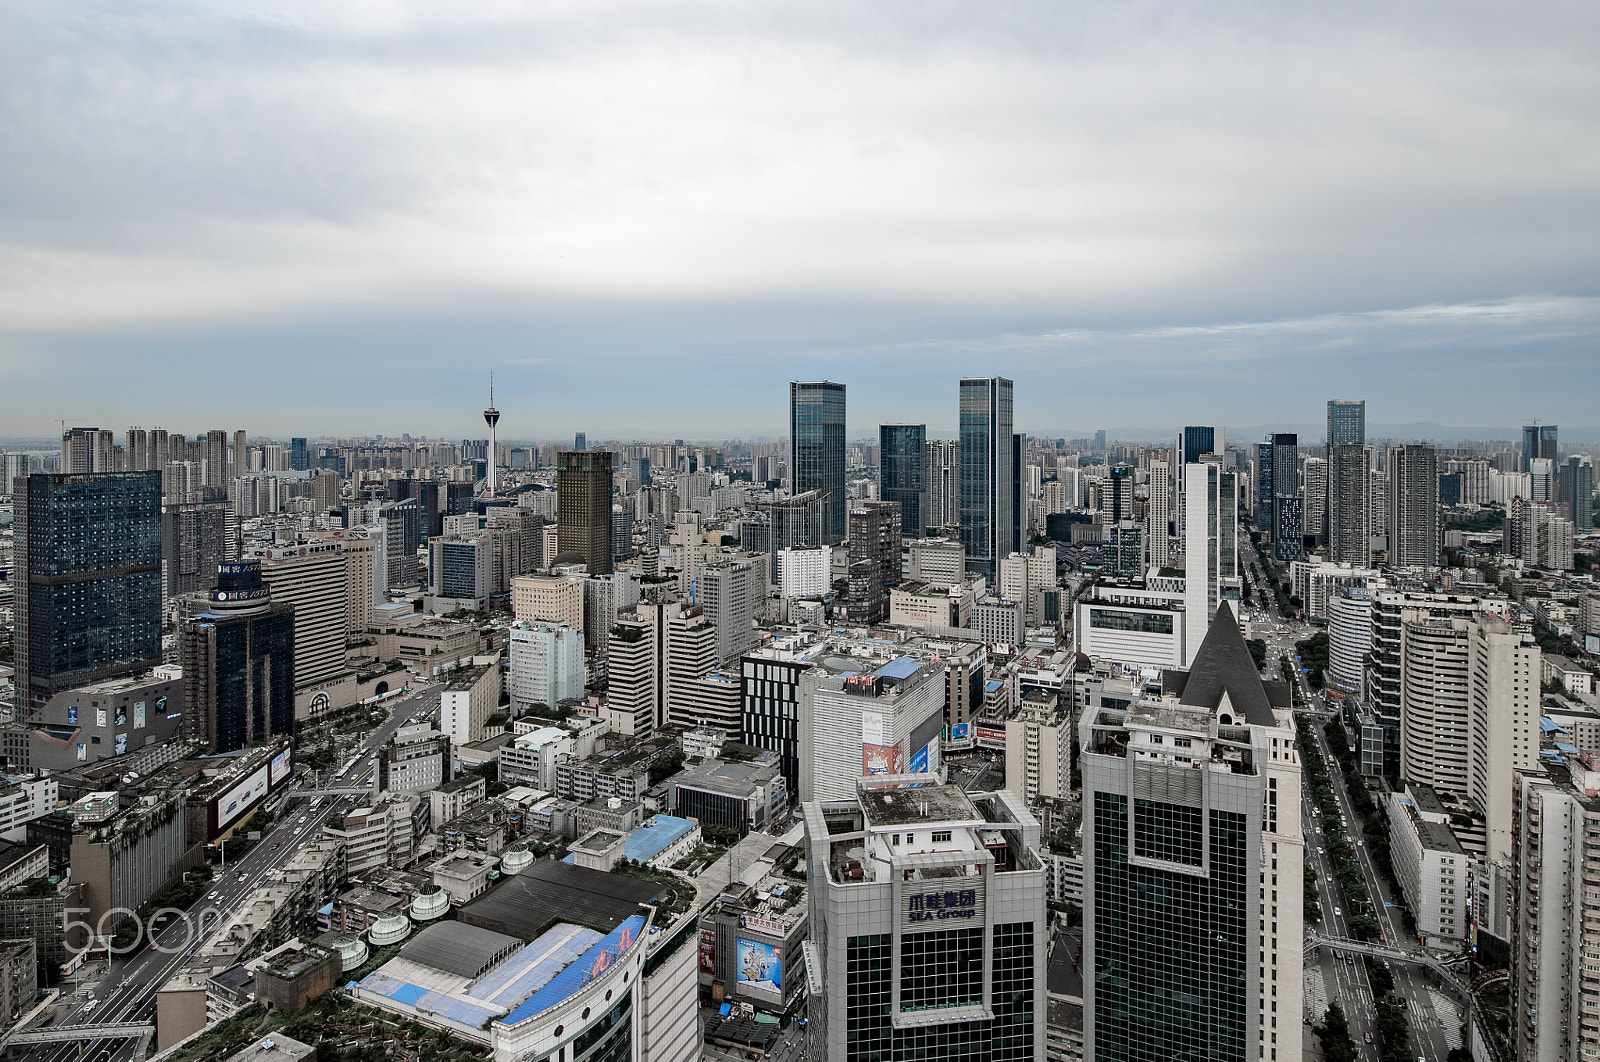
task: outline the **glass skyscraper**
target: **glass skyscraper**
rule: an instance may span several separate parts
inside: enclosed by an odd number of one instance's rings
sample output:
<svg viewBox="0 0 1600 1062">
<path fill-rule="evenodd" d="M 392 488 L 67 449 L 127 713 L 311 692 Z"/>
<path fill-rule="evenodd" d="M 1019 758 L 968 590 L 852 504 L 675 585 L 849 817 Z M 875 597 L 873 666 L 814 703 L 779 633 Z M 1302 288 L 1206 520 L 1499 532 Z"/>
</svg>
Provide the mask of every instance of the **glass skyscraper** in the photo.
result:
<svg viewBox="0 0 1600 1062">
<path fill-rule="evenodd" d="M 1020 549 L 1019 521 L 1014 506 L 1018 471 L 1014 466 L 1015 443 L 1013 436 L 1013 382 L 1007 378 L 965 378 L 960 381 L 959 415 L 960 449 L 959 489 L 961 540 L 966 552 L 968 569 L 994 577 L 1000 559 Z"/>
<path fill-rule="evenodd" d="M 1521 471 L 1531 472 L 1531 460 L 1543 458 L 1555 462 L 1558 458 L 1558 425 L 1528 425 L 1522 428 L 1523 448 Z"/>
<path fill-rule="evenodd" d="M 922 537 L 924 526 L 923 502 L 928 489 L 925 461 L 926 425 L 886 424 L 880 426 L 880 476 L 881 496 L 884 501 L 900 502 L 902 509 L 902 535 L 906 537 Z"/>
<path fill-rule="evenodd" d="M 220 563 L 206 604 L 191 611 L 182 629 L 181 646 L 185 685 L 185 736 L 206 741 L 212 752 L 233 752 L 293 733 L 295 697 L 294 668 L 295 608 L 290 603 L 273 603 L 270 589 L 262 581 L 260 560 L 245 560 Z"/>
<path fill-rule="evenodd" d="M 139 672 L 161 663 L 162 584 L 161 477 L 160 471 L 72 474 L 35 474 L 15 481 L 16 626 L 15 631 L 16 684 L 19 721 L 30 719 L 58 691 Z"/>
<path fill-rule="evenodd" d="M 1325 445 L 1329 448 L 1342 445 L 1363 445 L 1365 441 L 1365 400 L 1329 400 L 1327 404 L 1327 424 Z"/>
<path fill-rule="evenodd" d="M 822 382 L 790 382 L 790 433 L 792 452 L 791 490 L 796 495 L 815 490 L 827 493 L 824 545 L 840 544 L 845 538 L 847 500 L 845 486 L 845 439 L 846 389 L 844 383 Z"/>
</svg>

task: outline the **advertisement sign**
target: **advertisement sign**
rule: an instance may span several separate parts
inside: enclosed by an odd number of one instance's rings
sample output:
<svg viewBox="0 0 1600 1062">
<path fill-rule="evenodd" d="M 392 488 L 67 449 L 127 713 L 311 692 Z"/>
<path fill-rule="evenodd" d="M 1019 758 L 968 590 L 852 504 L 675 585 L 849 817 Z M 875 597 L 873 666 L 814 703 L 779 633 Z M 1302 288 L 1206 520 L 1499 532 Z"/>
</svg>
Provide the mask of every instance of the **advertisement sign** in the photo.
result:
<svg viewBox="0 0 1600 1062">
<path fill-rule="evenodd" d="M 80 761 L 86 761 L 87 757 L 87 745 L 84 743 L 78 743 L 76 746 L 76 758 Z"/>
<path fill-rule="evenodd" d="M 762 932 L 781 937 L 785 935 L 785 928 L 781 922 L 753 915 L 743 915 L 740 919 L 741 928 Z"/>
<path fill-rule="evenodd" d="M 885 745 L 882 713 L 865 710 L 862 714 L 862 744 Z"/>
<path fill-rule="evenodd" d="M 887 746 L 863 743 L 863 754 L 862 770 L 864 775 L 881 774 L 900 774 L 900 751 L 898 746 Z"/>
<path fill-rule="evenodd" d="M 1001 749 L 1005 748 L 1006 731 L 1002 728 L 975 726 L 976 741 L 981 746 Z"/>
<path fill-rule="evenodd" d="M 133 724 L 135 729 L 145 728 L 146 724 L 146 705 L 144 701 L 140 701 L 134 703 Z"/>
<path fill-rule="evenodd" d="M 909 762 L 908 773 L 927 773 L 929 769 L 929 746 L 925 745 L 915 752 Z"/>
<path fill-rule="evenodd" d="M 781 950 L 778 946 L 737 937 L 737 964 L 736 977 L 740 987 L 755 988 L 781 993 Z"/>
<path fill-rule="evenodd" d="M 219 832 L 254 807 L 268 791 L 268 766 L 264 765 L 235 787 L 217 798 L 216 813 L 216 828 Z"/>
<path fill-rule="evenodd" d="M 115 755 L 124 755 L 127 750 L 127 735 L 124 733 L 115 735 L 114 744 Z"/>
<path fill-rule="evenodd" d="M 126 705 L 117 705 L 115 711 L 115 725 L 119 727 L 126 726 L 127 722 L 127 710 Z"/>
<path fill-rule="evenodd" d="M 77 706 L 69 706 L 67 710 L 67 725 L 77 725 L 78 721 L 78 710 Z"/>
<path fill-rule="evenodd" d="M 1585 651 L 1591 655 L 1600 655 L 1600 634 L 1585 634 Z"/>
<path fill-rule="evenodd" d="M 154 708 L 155 712 L 158 716 L 164 714 L 167 704 L 167 698 L 163 697 L 156 700 Z M 176 719 L 181 716 L 181 712 L 177 712 L 166 716 L 167 719 Z"/>
<path fill-rule="evenodd" d="M 269 787 L 276 787 L 283 779 L 289 775 L 291 767 L 290 763 L 291 749 L 286 749 L 273 758 L 269 765 Z"/>
<path fill-rule="evenodd" d="M 976 890 L 971 889 L 919 892 L 907 896 L 907 920 L 913 922 L 955 919 L 969 919 L 977 916 Z"/>
<path fill-rule="evenodd" d="M 716 940 L 716 933 L 714 928 L 702 927 L 700 931 L 699 958 L 699 966 L 700 972 L 709 975 L 715 976 Z"/>
<path fill-rule="evenodd" d="M 106 709 L 96 709 L 96 726 L 100 728 L 106 727 L 108 722 Z"/>
<path fill-rule="evenodd" d="M 971 735 L 972 724 L 968 723 L 954 724 L 951 728 L 951 734 L 952 740 L 959 741 L 968 739 Z"/>
</svg>

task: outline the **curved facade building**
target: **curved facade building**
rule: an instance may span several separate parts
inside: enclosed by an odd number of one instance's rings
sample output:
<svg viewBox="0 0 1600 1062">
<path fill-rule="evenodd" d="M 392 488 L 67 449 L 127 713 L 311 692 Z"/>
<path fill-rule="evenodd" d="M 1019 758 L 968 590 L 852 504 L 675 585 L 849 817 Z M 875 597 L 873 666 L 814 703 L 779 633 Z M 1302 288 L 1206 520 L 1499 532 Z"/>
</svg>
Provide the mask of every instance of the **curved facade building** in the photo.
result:
<svg viewBox="0 0 1600 1062">
<path fill-rule="evenodd" d="M 1361 694 L 1366 657 L 1372 646 L 1372 592 L 1364 587 L 1341 587 L 1328 601 L 1328 656 L 1327 685 L 1357 696 Z"/>
</svg>

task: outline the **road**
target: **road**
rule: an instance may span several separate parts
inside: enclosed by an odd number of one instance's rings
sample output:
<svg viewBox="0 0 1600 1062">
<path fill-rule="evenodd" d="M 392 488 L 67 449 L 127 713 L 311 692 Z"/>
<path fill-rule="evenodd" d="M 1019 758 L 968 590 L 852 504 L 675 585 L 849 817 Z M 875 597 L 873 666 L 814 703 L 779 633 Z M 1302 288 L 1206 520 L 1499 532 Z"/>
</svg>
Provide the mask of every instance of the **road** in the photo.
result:
<svg viewBox="0 0 1600 1062">
<path fill-rule="evenodd" d="M 1402 917 L 1393 905 L 1402 899 L 1393 895 L 1365 853 L 1362 827 L 1343 783 L 1342 772 L 1323 731 L 1323 723 L 1336 715 L 1323 710 L 1320 697 L 1314 698 L 1294 645 L 1314 633 L 1308 624 L 1282 616 L 1271 593 L 1266 607 L 1245 610 L 1256 618 L 1254 636 L 1267 642 L 1266 670 L 1270 678 L 1279 678 L 1278 657 L 1288 655 L 1304 709 L 1300 713 L 1314 722 L 1311 728 L 1329 773 L 1344 824 L 1346 843 L 1351 845 L 1372 907 L 1366 913 L 1377 921 L 1384 942 L 1408 951 L 1421 952 L 1420 944 L 1406 932 Z M 1436 976 L 1423 968 L 1396 962 L 1389 965 L 1397 996 L 1405 1000 L 1414 1054 L 1428 1062 L 1443 1062 L 1451 1048 L 1461 1045 L 1462 1014 L 1447 1002 L 1441 1009 L 1431 988 Z M 1330 1001 L 1338 1000 L 1346 1013 L 1358 1053 L 1375 1062 L 1379 1057 L 1372 987 L 1361 957 L 1326 947 L 1308 965 L 1319 970 Z M 1310 797 L 1309 780 L 1301 811 L 1307 858 L 1316 875 L 1316 890 L 1323 917 L 1318 929 L 1325 935 L 1350 938 L 1349 919 L 1359 912 L 1351 910 L 1336 882 L 1321 813 Z M 1273 577 L 1262 571 L 1264 560 L 1247 540 L 1242 550 L 1254 587 L 1267 587 Z M 1374 1035 L 1372 1045 L 1364 1043 L 1367 1033 Z M 1374 797 L 1383 806 L 1381 794 Z"/>
<path fill-rule="evenodd" d="M 69 1011 L 54 1026 L 153 1020 L 156 992 L 180 967 L 203 938 L 190 921 L 171 918 L 166 929 L 156 935 L 159 951 L 146 946 L 125 957 L 113 960 L 108 973 L 67 997 L 65 984 L 61 1006 Z M 281 866 L 296 851 L 296 842 L 318 835 L 318 818 L 305 816 L 312 800 L 333 801 L 326 811 L 354 805 L 356 797 L 317 797 L 297 780 L 286 788 L 278 806 L 278 820 L 243 857 L 218 868 L 210 889 L 191 914 L 211 927 L 258 885 L 263 875 Z M 437 703 L 437 685 L 413 680 L 407 695 L 391 701 L 389 717 L 363 739 L 361 757 L 350 769 L 324 782 L 326 788 L 346 788 L 360 785 L 373 774 L 371 751 L 386 742 L 396 729 L 415 714 L 425 714 Z M 105 1040 L 81 1053 L 79 1044 L 40 1045 L 22 1057 L 43 1062 L 75 1062 L 81 1058 L 113 1060 L 131 1059 L 135 1048 L 134 1042 Z M 91 996 L 97 1001 L 85 1012 Z"/>
</svg>

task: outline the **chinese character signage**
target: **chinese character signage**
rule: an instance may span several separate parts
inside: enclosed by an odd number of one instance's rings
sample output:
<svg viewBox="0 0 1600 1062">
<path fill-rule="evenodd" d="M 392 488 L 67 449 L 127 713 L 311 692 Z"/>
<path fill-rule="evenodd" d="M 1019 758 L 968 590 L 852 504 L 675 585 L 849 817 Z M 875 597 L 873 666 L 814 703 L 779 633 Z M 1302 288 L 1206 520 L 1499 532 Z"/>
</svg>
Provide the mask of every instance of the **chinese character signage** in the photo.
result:
<svg viewBox="0 0 1600 1062">
<path fill-rule="evenodd" d="M 955 890 L 936 890 L 912 893 L 908 897 L 908 921 L 923 922 L 937 920 L 974 918 L 977 914 L 976 890 L 971 889 Z"/>
</svg>

